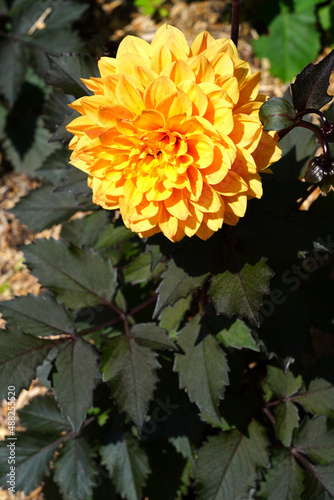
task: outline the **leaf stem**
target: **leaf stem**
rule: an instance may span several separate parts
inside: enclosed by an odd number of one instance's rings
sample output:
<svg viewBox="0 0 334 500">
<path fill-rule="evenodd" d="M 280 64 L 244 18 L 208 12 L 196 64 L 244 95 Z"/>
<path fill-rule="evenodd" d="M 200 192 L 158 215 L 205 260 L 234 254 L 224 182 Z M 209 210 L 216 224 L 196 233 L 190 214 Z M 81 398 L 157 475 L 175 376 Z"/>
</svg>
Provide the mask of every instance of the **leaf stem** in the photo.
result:
<svg viewBox="0 0 334 500">
<path fill-rule="evenodd" d="M 232 0 L 232 10 L 231 31 L 231 39 L 237 47 L 238 42 L 239 32 L 239 28 L 240 8 L 241 0 Z"/>
<path fill-rule="evenodd" d="M 296 126 L 298 126 L 311 130 L 318 138 L 321 144 L 323 151 L 325 159 L 325 165 L 329 164 L 329 148 L 327 139 L 324 136 L 319 128 L 319 127 L 312 123 L 304 121 L 305 120 L 301 120 L 298 122 L 297 120 Z"/>
<path fill-rule="evenodd" d="M 328 126 L 329 124 L 329 123 L 325 115 L 319 110 L 315 108 L 308 108 L 310 109 L 306 109 L 297 113 L 297 117 L 301 117 L 307 114 L 317 114 L 322 120 L 325 126 Z"/>
</svg>

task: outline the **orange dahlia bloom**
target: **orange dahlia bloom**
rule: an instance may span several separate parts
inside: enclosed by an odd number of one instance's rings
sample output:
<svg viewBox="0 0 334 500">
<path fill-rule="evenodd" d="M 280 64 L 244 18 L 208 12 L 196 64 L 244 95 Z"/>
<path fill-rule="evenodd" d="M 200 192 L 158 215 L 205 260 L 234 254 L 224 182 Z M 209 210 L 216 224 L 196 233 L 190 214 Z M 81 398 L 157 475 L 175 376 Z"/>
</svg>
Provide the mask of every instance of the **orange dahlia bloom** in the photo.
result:
<svg viewBox="0 0 334 500">
<path fill-rule="evenodd" d="M 196 234 L 205 241 L 225 223 L 233 225 L 245 214 L 247 199 L 262 196 L 262 185 L 258 172 L 279 159 L 280 151 L 277 145 L 277 136 L 263 131 L 258 115 L 259 108 L 267 97 L 258 94 L 260 73 L 251 74 L 249 65 L 238 57 L 237 49 L 230 39 L 213 39 L 207 31 L 198 35 L 190 47 L 181 31 L 175 28 L 164 24 L 156 33 L 151 44 L 132 36 L 127 36 L 120 44 L 115 58 L 103 57 L 99 60 L 100 77 L 82 81 L 95 95 L 79 98 L 70 106 L 82 114 L 66 127 L 74 136 L 70 144 L 72 151 L 71 164 L 89 174 L 88 182 L 93 191 L 93 201 L 106 209 L 119 209 L 127 227 L 144 238 L 161 231 L 173 242 Z"/>
</svg>

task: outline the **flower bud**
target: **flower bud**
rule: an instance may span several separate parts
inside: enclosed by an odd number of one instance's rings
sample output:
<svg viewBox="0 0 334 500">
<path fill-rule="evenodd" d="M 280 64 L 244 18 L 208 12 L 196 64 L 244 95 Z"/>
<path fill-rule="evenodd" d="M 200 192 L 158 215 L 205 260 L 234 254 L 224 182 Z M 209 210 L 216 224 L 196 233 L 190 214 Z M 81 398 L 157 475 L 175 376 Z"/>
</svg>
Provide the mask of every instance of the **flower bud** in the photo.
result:
<svg viewBox="0 0 334 500">
<path fill-rule="evenodd" d="M 321 157 L 316 157 L 309 161 L 309 163 L 308 168 L 305 173 L 304 177 L 306 182 L 312 183 L 315 184 L 321 182 L 324 176 L 324 169 L 323 162 Z"/>
</svg>

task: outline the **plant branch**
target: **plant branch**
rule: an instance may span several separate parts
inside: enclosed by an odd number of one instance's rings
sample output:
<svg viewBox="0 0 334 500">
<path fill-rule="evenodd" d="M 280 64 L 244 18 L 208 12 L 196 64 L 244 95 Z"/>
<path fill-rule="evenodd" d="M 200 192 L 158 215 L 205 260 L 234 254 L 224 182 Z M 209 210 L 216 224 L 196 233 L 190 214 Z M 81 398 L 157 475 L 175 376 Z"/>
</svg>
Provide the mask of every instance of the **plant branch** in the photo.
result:
<svg viewBox="0 0 334 500">
<path fill-rule="evenodd" d="M 298 126 L 311 130 L 318 138 L 321 144 L 324 153 L 325 161 L 325 165 L 329 163 L 329 148 L 327 139 L 324 136 L 321 132 L 319 128 L 319 127 L 312 123 L 304 121 L 305 120 L 301 120 L 296 122 L 296 126 Z"/>
<path fill-rule="evenodd" d="M 306 109 L 297 113 L 297 117 L 301 117 L 308 114 L 317 114 L 322 120 L 325 126 L 328 126 L 329 124 L 329 123 L 326 117 L 320 110 L 313 108 L 308 108 L 310 109 Z"/>
<path fill-rule="evenodd" d="M 231 31 L 231 39 L 237 47 L 238 42 L 239 32 L 239 28 L 240 8 L 241 0 L 232 0 L 232 10 Z"/>
</svg>

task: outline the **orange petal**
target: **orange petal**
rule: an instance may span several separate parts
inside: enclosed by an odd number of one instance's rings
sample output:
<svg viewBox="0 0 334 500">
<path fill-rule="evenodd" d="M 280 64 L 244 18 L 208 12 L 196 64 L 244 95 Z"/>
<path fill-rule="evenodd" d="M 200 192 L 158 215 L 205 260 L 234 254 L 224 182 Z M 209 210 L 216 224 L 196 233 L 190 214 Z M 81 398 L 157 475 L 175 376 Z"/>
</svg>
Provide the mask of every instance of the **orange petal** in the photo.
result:
<svg viewBox="0 0 334 500">
<path fill-rule="evenodd" d="M 257 147 L 252 153 L 252 157 L 254 158 L 258 171 L 260 171 L 264 169 L 273 163 L 279 160 L 282 154 L 281 150 L 277 144 L 278 136 L 267 132 L 262 132 L 261 138 Z"/>
<path fill-rule="evenodd" d="M 158 130 L 164 127 L 165 123 L 164 116 L 159 112 L 155 110 L 146 110 L 144 109 L 141 115 L 136 117 L 133 121 L 134 125 L 139 128 L 143 130 L 152 131 Z"/>
<path fill-rule="evenodd" d="M 222 205 L 222 201 L 220 196 L 208 185 L 204 183 L 201 195 L 197 202 L 193 201 L 193 205 L 200 211 L 205 213 L 206 212 L 215 213 L 219 211 Z"/>
<path fill-rule="evenodd" d="M 195 75 L 191 68 L 184 61 L 180 60 L 175 62 L 174 62 L 169 65 L 162 70 L 161 76 L 165 76 L 169 78 L 177 85 L 185 80 L 195 81 Z"/>
<path fill-rule="evenodd" d="M 132 112 L 137 115 L 141 113 L 144 108 L 144 104 L 139 92 L 129 80 L 129 79 L 123 76 L 120 80 L 116 88 L 116 95 L 118 98 L 118 100 Z"/>
<path fill-rule="evenodd" d="M 171 196 L 164 201 L 165 207 L 169 213 L 177 218 L 177 219 L 184 220 L 188 217 L 189 213 L 187 200 L 185 198 L 181 190 L 173 189 Z"/>
<path fill-rule="evenodd" d="M 105 107 L 101 105 L 98 110 L 98 119 L 103 125 L 107 127 L 111 127 L 115 125 L 117 119 L 130 119 L 133 117 L 133 113 L 124 106 L 116 104 L 112 104 Z"/>
<path fill-rule="evenodd" d="M 144 95 L 144 102 L 147 109 L 154 109 L 161 100 L 170 94 L 174 93 L 178 90 L 176 86 L 168 77 L 164 76 L 158 78 L 150 83 L 145 90 Z"/>
<path fill-rule="evenodd" d="M 166 119 L 172 116 L 184 113 L 189 116 L 191 115 L 192 111 L 192 102 L 183 91 L 179 90 L 173 94 L 169 94 L 164 98 L 157 104 L 156 109 L 162 113 Z"/>
<path fill-rule="evenodd" d="M 214 158 L 214 145 L 211 139 L 205 135 L 200 134 L 196 135 L 191 135 L 187 141 L 188 147 L 188 154 L 193 157 L 194 161 L 198 166 L 200 168 L 205 168 L 209 166 L 212 162 Z"/>
<path fill-rule="evenodd" d="M 124 198 L 126 202 L 129 206 L 135 206 L 141 203 L 143 196 L 143 195 L 137 188 L 134 183 L 132 179 L 127 179 L 124 185 Z"/>
<path fill-rule="evenodd" d="M 199 83 L 204 82 L 215 83 L 215 73 L 213 68 L 209 61 L 203 54 L 196 56 L 191 58 L 187 61 L 189 66 L 193 71 L 196 76 L 196 82 Z"/>
<path fill-rule="evenodd" d="M 165 207 L 162 207 L 161 213 L 159 221 L 159 226 L 161 230 L 166 237 L 172 241 L 176 241 L 175 238 L 178 228 L 178 219 L 170 214 L 169 213 L 166 209 Z"/>
</svg>

